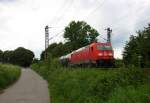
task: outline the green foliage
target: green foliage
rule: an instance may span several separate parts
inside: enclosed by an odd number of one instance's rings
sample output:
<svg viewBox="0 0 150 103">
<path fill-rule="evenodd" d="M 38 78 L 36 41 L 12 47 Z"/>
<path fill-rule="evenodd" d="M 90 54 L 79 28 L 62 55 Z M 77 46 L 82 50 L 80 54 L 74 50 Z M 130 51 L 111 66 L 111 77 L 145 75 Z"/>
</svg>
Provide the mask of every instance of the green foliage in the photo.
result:
<svg viewBox="0 0 150 103">
<path fill-rule="evenodd" d="M 124 64 L 122 59 L 115 59 L 115 67 L 119 68 L 124 67 Z"/>
<path fill-rule="evenodd" d="M 0 50 L 0 62 L 2 62 L 3 58 L 3 51 Z"/>
<path fill-rule="evenodd" d="M 0 51 L 0 62 L 9 63 L 11 63 L 17 65 L 26 67 L 30 65 L 32 63 L 34 55 L 35 54 L 31 51 L 22 47 L 20 47 L 18 48 L 13 51 L 7 51 L 9 50 L 5 51 L 4 52 L 4 53 Z"/>
<path fill-rule="evenodd" d="M 20 47 L 16 49 L 15 49 L 13 53 L 13 57 L 12 55 L 13 60 L 12 63 L 15 64 L 22 66 L 27 67 L 32 63 L 34 57 L 34 53 L 31 51 L 21 47 Z"/>
<path fill-rule="evenodd" d="M 117 88 L 115 92 L 113 93 L 108 102 L 109 103 L 150 103 L 150 84 L 144 84 L 146 85 L 142 85 L 136 88 L 132 87 L 134 86 L 129 86 L 125 88 L 119 87 L 121 88 Z"/>
<path fill-rule="evenodd" d="M 38 63 L 39 62 L 38 58 L 34 58 L 32 62 L 33 63 Z"/>
<path fill-rule="evenodd" d="M 8 64 L 0 64 L 0 90 L 5 88 L 9 85 L 16 81 L 19 77 L 21 73 L 21 69 L 19 67 Z"/>
<path fill-rule="evenodd" d="M 66 46 L 66 44 L 59 43 L 57 44 L 58 43 L 54 43 L 48 46 L 50 47 L 47 48 L 47 52 L 53 56 L 51 57 L 59 57 L 66 54 L 66 53 L 70 53 L 68 51 L 68 46 Z M 41 54 L 41 60 L 44 60 L 45 52 L 44 50 Z"/>
<path fill-rule="evenodd" d="M 56 58 L 54 61 L 51 57 L 47 62 L 41 62 L 37 64 L 32 64 L 32 68 L 45 78 L 48 81 L 49 85 L 49 89 L 51 96 L 52 103 L 105 103 L 109 102 L 111 103 L 111 99 L 113 99 L 115 94 L 119 89 L 120 88 L 127 88 L 131 86 L 134 90 L 135 88 L 135 92 L 141 93 L 137 91 L 136 92 L 136 87 L 137 88 L 144 84 L 145 78 L 143 75 L 143 71 L 140 69 L 134 67 L 115 69 L 108 69 L 110 70 L 105 69 L 101 69 L 101 70 L 93 68 L 89 69 L 77 68 L 62 68 L 59 64 Z M 132 101 L 132 95 L 134 95 L 135 94 L 131 94 L 131 98 L 128 99 L 128 101 Z M 148 98 L 143 95 L 142 98 Z M 147 90 L 144 92 L 148 93 Z M 139 103 L 143 103 L 145 102 L 141 102 Z M 137 102 L 140 101 L 139 99 Z M 148 78 L 147 81 L 149 80 Z"/>
<path fill-rule="evenodd" d="M 146 67 L 150 67 L 150 42 L 149 44 L 150 38 L 150 23 L 146 29 L 145 27 L 143 31 L 139 31 L 137 32 L 137 36 L 133 36 L 133 35 L 131 36 L 129 42 L 127 42 L 124 48 L 123 57 L 124 61 L 126 65 L 134 64 L 136 66 Z"/>
<path fill-rule="evenodd" d="M 12 57 L 13 55 L 13 51 L 12 51 L 6 50 L 8 51 L 4 51 L 3 55 L 3 59 L 2 59 L 4 63 L 11 63 L 13 59 Z"/>
<path fill-rule="evenodd" d="M 85 22 L 83 21 L 76 21 L 78 22 L 72 21 L 65 29 L 64 38 L 66 38 L 70 44 L 71 46 L 72 44 L 72 49 L 74 50 L 87 45 L 95 41 L 96 41 L 96 37 L 98 36 L 98 32 L 93 28 Z"/>
</svg>

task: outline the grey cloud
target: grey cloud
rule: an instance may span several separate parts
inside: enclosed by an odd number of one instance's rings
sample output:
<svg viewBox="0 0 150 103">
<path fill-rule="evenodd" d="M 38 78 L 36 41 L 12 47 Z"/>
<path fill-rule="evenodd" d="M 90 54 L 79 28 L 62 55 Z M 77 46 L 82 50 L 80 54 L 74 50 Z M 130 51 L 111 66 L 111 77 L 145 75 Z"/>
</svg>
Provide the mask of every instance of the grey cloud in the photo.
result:
<svg viewBox="0 0 150 103">
<path fill-rule="evenodd" d="M 56 8 L 49 6 L 46 7 L 48 13 L 44 15 L 42 17 L 41 11 L 45 6 L 45 2 L 41 0 L 32 0 L 35 2 L 31 3 L 30 3 L 30 0 L 23 0 L 21 8 L 22 7 L 24 7 L 22 9 L 25 10 L 27 16 L 28 12 L 26 12 L 25 8 L 28 4 L 29 9 L 30 7 L 32 8 L 34 3 L 37 3 L 37 14 L 39 11 L 39 16 L 41 16 L 39 21 L 43 24 L 45 23 L 48 24 L 48 21 L 52 21 L 49 24 L 53 26 L 62 26 L 66 25 L 72 20 L 84 20 L 93 27 L 97 29 L 102 36 L 106 36 L 106 31 L 103 30 L 107 27 L 111 27 L 113 30 L 112 39 L 113 47 L 119 49 L 119 50 L 124 48 L 123 47 L 125 43 L 125 41 L 129 40 L 130 35 L 134 34 L 135 36 L 137 30 L 141 30 L 142 28 L 146 26 L 150 19 L 150 5 L 145 2 L 143 2 L 147 0 L 65 0 L 61 1 L 63 5 L 60 5 L 60 8 Z M 0 31 L 2 31 L 2 28 L 6 26 L 3 25 L 7 25 L 8 20 L 3 20 L 5 19 L 0 17 L 0 21 L 4 21 L 6 22 L 1 22 L 0 27 Z M 5 3 L 12 3 L 21 0 L 0 0 L 0 4 Z M 20 9 L 17 5 L 15 10 L 13 11 L 7 8 L 5 12 L 10 12 L 9 18 L 10 17 L 12 17 L 13 12 L 14 12 L 19 9 Z M 42 20 L 46 18 L 46 15 L 52 16 L 54 18 L 50 20 Z M 40 51 L 41 47 L 39 47 L 39 50 L 34 50 L 36 53 L 36 55 L 40 54 Z M 52 9 L 56 9 L 56 13 L 51 13 L 50 10 Z M 48 3 L 53 3 L 53 0 L 44 0 Z M 33 16 L 32 14 L 31 16 L 29 12 L 29 21 L 30 20 L 34 17 Z M 19 22 L 18 18 L 17 20 L 12 23 L 17 22 L 15 23 Z M 42 35 L 45 33 L 41 34 L 40 33 L 37 35 Z M 40 28 L 33 28 L 37 30 Z M 43 6 L 40 4 L 43 3 Z M 18 16 L 15 16 L 16 19 Z M 34 15 L 35 11 L 33 11 Z M 8 30 L 10 33 L 12 32 Z M 18 15 L 17 12 L 16 15 Z M 28 2 L 29 2 L 29 3 L 25 3 Z M 57 2 L 56 5 L 58 4 Z M 22 5 L 27 5 L 25 6 Z M 30 24 L 33 25 L 35 24 Z M 12 34 L 15 35 L 17 34 Z"/>
<path fill-rule="evenodd" d="M 97 0 L 78 0 L 78 2 L 79 2 L 81 7 L 83 8 L 81 9 L 88 9 L 94 7 L 95 7 L 96 4 L 102 3 L 104 2 L 101 0 L 102 2 L 101 2 Z"/>
<path fill-rule="evenodd" d="M 148 23 L 150 23 L 150 4 L 148 8 L 147 6 L 147 9 L 146 9 L 141 13 L 142 14 L 138 16 L 137 21 L 135 24 L 134 30 L 135 29 L 137 31 L 142 29 L 147 26 Z"/>
<path fill-rule="evenodd" d="M 15 0 L 0 0 L 0 2 L 13 2 L 17 0 Z"/>
</svg>

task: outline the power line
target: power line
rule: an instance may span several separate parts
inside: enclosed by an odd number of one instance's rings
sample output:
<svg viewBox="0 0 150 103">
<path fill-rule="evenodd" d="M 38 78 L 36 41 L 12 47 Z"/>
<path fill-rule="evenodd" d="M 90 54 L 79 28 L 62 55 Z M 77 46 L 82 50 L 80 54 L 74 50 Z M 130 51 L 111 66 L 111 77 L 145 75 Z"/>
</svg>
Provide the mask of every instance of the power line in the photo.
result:
<svg viewBox="0 0 150 103">
<path fill-rule="evenodd" d="M 129 14 L 131 14 L 127 11 L 128 12 L 124 15 L 119 17 L 117 21 L 118 22 L 114 24 L 116 25 L 112 28 L 114 29 L 118 28 L 119 25 L 118 24 L 124 21 L 122 20 L 127 17 L 129 17 Z M 139 8 L 133 12 L 140 13 L 142 9 L 142 8 L 141 6 L 140 8 Z"/>
<path fill-rule="evenodd" d="M 94 9 L 84 18 L 86 19 L 93 13 L 96 11 L 97 11 L 97 8 L 98 10 L 101 6 L 102 8 L 102 6 L 106 1 L 107 0 L 103 0 L 102 3 L 101 3 Z M 98 0 L 96 1 L 100 2 Z"/>
<path fill-rule="evenodd" d="M 63 30 L 62 29 L 61 31 L 57 33 L 52 37 L 48 39 L 51 40 L 58 36 L 63 32 L 65 31 Z"/>
<path fill-rule="evenodd" d="M 101 38 L 102 38 L 102 39 L 107 41 L 107 39 L 102 37 L 103 36 L 97 36 Z"/>
<path fill-rule="evenodd" d="M 58 10 L 59 12 L 59 14 L 63 7 L 64 8 L 65 7 L 67 3 L 65 2 L 63 2 L 62 6 L 56 11 L 55 15 L 50 22 L 51 25 L 53 21 L 57 18 L 56 15 L 58 15 Z M 68 1 L 69 0 L 67 0 L 67 1 Z"/>
<path fill-rule="evenodd" d="M 72 0 L 68 0 L 63 4 L 66 4 L 67 1 L 69 1 L 69 2 L 66 8 L 63 7 L 63 5 L 60 9 L 64 8 L 63 11 L 62 10 L 60 17 L 58 17 L 56 22 L 55 23 L 56 26 L 62 19 L 63 17 L 64 19 L 64 15 L 65 15 L 67 10 L 73 5 L 73 1 Z M 56 13 L 59 14 L 60 14 L 60 13 Z M 56 16 L 55 15 L 55 17 L 56 17 Z M 53 22 L 53 21 L 52 20 L 52 22 Z M 51 24 L 51 23 L 50 22 L 50 24 Z"/>
</svg>

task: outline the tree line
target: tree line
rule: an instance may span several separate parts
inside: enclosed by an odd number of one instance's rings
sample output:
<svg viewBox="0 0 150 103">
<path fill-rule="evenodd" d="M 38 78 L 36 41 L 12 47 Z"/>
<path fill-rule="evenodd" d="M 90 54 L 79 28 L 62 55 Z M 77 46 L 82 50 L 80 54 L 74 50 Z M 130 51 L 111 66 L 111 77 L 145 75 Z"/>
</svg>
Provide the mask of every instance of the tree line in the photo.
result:
<svg viewBox="0 0 150 103">
<path fill-rule="evenodd" d="M 132 64 L 136 66 L 145 67 L 150 67 L 150 24 L 148 24 L 148 27 L 145 27 L 144 30 L 139 31 L 137 32 L 137 36 L 131 35 L 129 40 L 130 41 L 126 42 L 125 48 L 124 46 L 123 59 L 125 64 L 128 65 Z"/>
<path fill-rule="evenodd" d="M 5 63 L 9 63 L 25 67 L 28 67 L 32 62 L 34 57 L 34 53 L 31 51 L 22 47 L 18 47 L 17 49 L 13 50 L 7 50 L 3 52 L 4 51 L 0 50 L 0 62 Z"/>
</svg>

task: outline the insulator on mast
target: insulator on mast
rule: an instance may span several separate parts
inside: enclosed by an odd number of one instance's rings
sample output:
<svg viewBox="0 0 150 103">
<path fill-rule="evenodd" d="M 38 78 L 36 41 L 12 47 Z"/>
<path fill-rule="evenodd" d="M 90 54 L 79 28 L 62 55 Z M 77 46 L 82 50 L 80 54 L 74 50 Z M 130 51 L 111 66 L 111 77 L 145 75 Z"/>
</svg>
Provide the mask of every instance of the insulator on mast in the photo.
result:
<svg viewBox="0 0 150 103">
<path fill-rule="evenodd" d="M 109 42 L 111 42 L 111 37 L 112 29 L 108 28 L 104 30 L 107 30 L 107 42 L 111 43 Z"/>
</svg>

